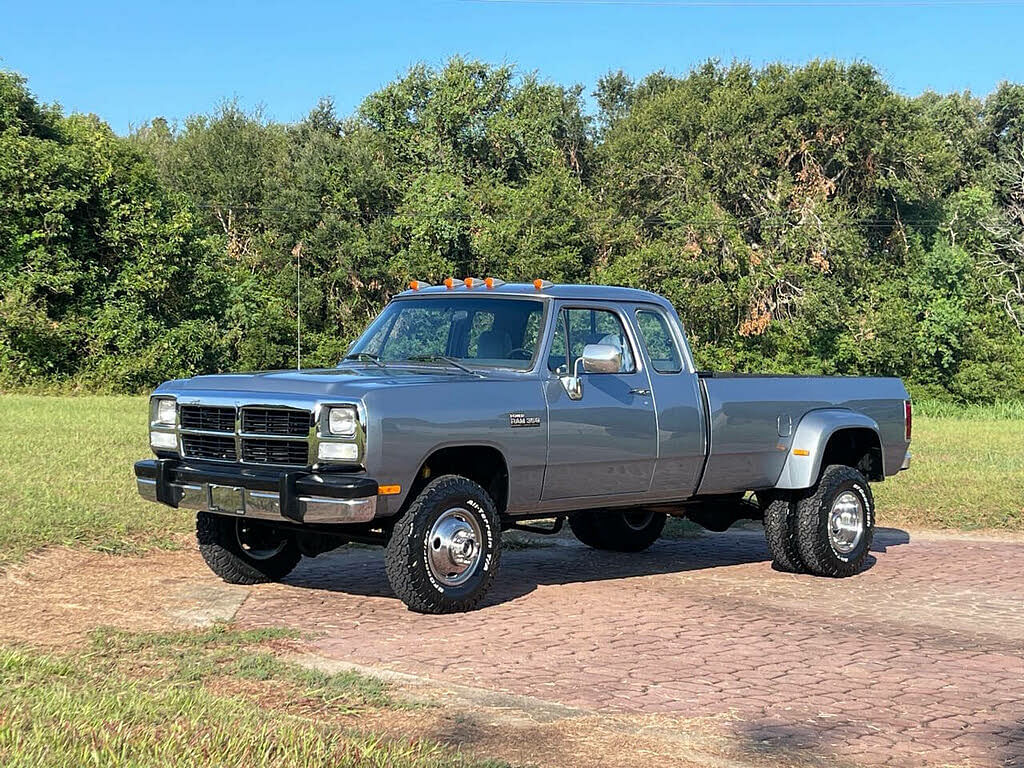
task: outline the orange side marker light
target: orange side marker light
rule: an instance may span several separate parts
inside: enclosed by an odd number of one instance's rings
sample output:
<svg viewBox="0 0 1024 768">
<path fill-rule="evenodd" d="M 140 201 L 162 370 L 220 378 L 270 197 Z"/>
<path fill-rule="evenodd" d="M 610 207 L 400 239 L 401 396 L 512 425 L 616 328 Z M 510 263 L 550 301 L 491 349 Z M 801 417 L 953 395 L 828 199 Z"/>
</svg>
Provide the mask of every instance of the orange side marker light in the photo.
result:
<svg viewBox="0 0 1024 768">
<path fill-rule="evenodd" d="M 378 495 L 398 495 L 401 491 L 401 485 L 381 485 L 378 489 Z"/>
<path fill-rule="evenodd" d="M 810 454 L 809 450 L 803 449 L 794 449 L 792 454 L 799 456 L 809 456 Z"/>
</svg>

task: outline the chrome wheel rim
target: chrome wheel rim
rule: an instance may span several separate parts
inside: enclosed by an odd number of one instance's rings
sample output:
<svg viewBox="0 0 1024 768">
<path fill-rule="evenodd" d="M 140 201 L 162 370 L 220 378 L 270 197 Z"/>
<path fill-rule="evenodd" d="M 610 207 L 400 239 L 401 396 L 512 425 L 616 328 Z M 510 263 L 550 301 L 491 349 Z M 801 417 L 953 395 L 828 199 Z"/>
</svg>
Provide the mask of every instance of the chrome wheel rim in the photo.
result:
<svg viewBox="0 0 1024 768">
<path fill-rule="evenodd" d="M 645 511 L 629 512 L 623 513 L 623 520 L 629 528 L 639 531 L 644 530 L 650 523 L 653 518 L 654 512 L 650 510 Z"/>
<path fill-rule="evenodd" d="M 477 519 L 464 508 L 453 508 L 444 512 L 433 525 L 426 542 L 427 563 L 432 575 L 437 581 L 446 586 L 460 586 L 472 577 L 482 556 L 482 532 Z"/>
<path fill-rule="evenodd" d="M 244 554 L 254 560 L 267 560 L 279 554 L 285 547 L 288 540 L 272 529 L 261 529 L 246 521 L 237 520 L 235 528 L 237 543 Z"/>
<path fill-rule="evenodd" d="M 842 554 L 848 554 L 855 550 L 863 537 L 865 524 L 864 506 L 861 498 L 856 492 L 848 490 L 840 494 L 834 501 L 830 510 L 828 532 L 831 545 L 836 552 Z"/>
</svg>

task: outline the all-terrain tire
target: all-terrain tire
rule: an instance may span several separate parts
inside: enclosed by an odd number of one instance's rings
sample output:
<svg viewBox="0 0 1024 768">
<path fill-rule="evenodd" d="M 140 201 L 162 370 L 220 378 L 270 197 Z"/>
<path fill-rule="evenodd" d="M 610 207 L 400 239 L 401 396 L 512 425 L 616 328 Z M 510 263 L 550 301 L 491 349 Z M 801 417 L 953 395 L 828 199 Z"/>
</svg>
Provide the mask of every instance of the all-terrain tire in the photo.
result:
<svg viewBox="0 0 1024 768">
<path fill-rule="evenodd" d="M 196 520 L 197 539 L 201 555 L 211 570 L 227 583 L 248 585 L 276 581 L 288 575 L 300 561 L 302 556 L 294 540 L 287 532 L 278 530 L 270 523 L 248 519 L 236 518 L 205 512 L 198 512 Z M 250 538 L 239 531 L 239 526 L 272 544 L 267 549 L 246 551 L 241 542 Z"/>
<path fill-rule="evenodd" d="M 633 510 L 608 510 L 599 509 L 571 513 L 568 518 L 570 527 L 577 539 L 591 548 L 602 550 L 622 552 L 638 552 L 647 549 L 660 537 L 666 521 L 666 514 L 652 510 L 641 511 Z"/>
<path fill-rule="evenodd" d="M 492 499 L 480 485 L 464 477 L 456 475 L 443 475 L 433 480 L 423 489 L 394 526 L 385 554 L 387 578 L 395 594 L 413 611 L 431 614 L 463 612 L 475 609 L 486 595 L 495 577 L 499 565 L 501 550 L 501 530 L 499 517 Z M 445 583 L 445 576 L 435 572 L 431 565 L 431 550 L 439 546 L 440 538 L 432 534 L 434 527 L 444 516 L 454 515 L 458 521 L 471 517 L 479 533 L 479 552 L 464 581 L 457 584 Z"/>
<path fill-rule="evenodd" d="M 765 497 L 763 505 L 764 517 L 763 521 L 767 544 L 776 569 L 790 573 L 806 573 L 807 569 L 800 556 L 797 540 L 797 519 L 796 504 L 791 494 L 781 493 Z"/>
<path fill-rule="evenodd" d="M 823 472 L 816 486 L 798 499 L 796 504 L 797 526 L 797 541 L 800 557 L 811 574 L 830 577 L 848 577 L 858 572 L 865 561 L 872 541 L 875 517 L 873 497 L 868 482 L 862 473 L 850 466 L 830 465 Z M 859 503 L 858 513 L 863 530 L 859 539 L 850 551 L 840 551 L 829 536 L 833 507 L 843 494 L 851 494 Z"/>
</svg>

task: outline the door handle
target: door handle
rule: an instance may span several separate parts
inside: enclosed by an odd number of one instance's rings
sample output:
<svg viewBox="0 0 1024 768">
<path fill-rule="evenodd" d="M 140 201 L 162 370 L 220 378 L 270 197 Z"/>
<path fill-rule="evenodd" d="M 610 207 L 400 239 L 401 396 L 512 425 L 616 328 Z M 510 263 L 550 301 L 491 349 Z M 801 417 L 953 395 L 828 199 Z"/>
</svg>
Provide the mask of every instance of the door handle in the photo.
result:
<svg viewBox="0 0 1024 768">
<path fill-rule="evenodd" d="M 651 394 L 651 390 L 646 388 L 630 388 L 630 394 L 642 396 L 648 396 Z"/>
</svg>

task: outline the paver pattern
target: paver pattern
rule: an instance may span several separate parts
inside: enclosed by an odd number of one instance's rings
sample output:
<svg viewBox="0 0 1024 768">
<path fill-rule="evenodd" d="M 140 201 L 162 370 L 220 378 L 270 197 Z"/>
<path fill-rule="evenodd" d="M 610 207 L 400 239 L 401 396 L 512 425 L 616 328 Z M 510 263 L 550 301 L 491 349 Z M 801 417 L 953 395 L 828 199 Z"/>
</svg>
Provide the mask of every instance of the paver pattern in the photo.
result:
<svg viewBox="0 0 1024 768">
<path fill-rule="evenodd" d="M 597 552 L 572 543 L 504 553 L 496 588 L 483 610 L 455 616 L 423 616 L 410 612 L 389 592 L 379 551 L 344 551 L 304 561 L 285 584 L 256 588 L 239 612 L 237 619 L 247 625 L 279 624 L 314 631 L 318 653 L 449 682 L 529 696 L 601 712 L 660 713 L 690 718 L 720 716 L 723 726 L 754 753 L 795 753 L 824 764 L 1024 766 L 1024 544 L 1007 541 L 917 538 L 897 530 L 880 530 L 866 571 L 851 579 L 829 580 L 772 571 L 762 538 L 747 531 L 658 543 L 646 553 L 631 555 Z"/>
</svg>

